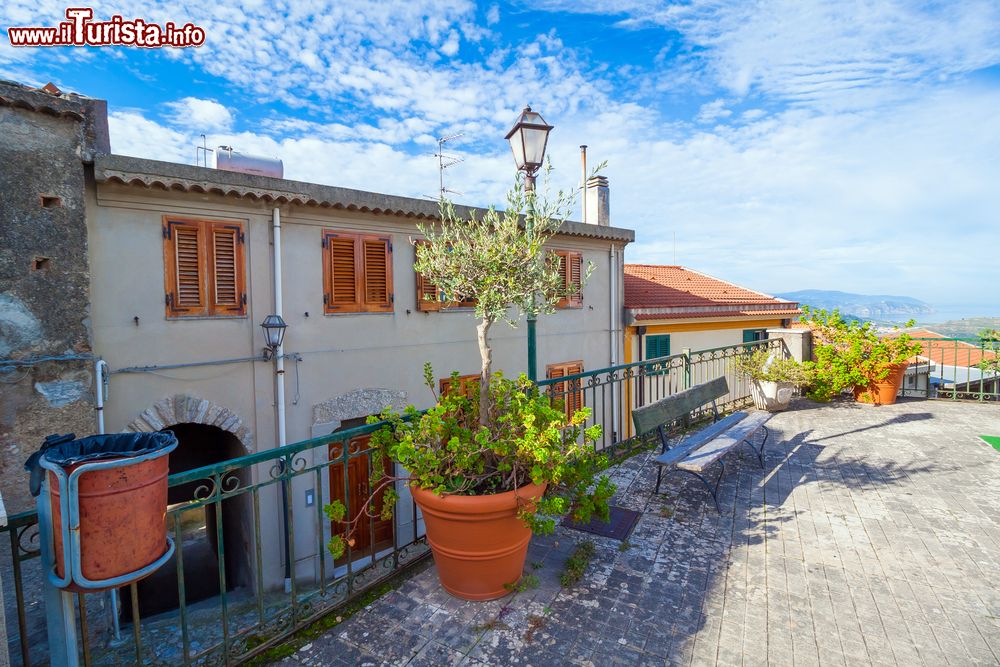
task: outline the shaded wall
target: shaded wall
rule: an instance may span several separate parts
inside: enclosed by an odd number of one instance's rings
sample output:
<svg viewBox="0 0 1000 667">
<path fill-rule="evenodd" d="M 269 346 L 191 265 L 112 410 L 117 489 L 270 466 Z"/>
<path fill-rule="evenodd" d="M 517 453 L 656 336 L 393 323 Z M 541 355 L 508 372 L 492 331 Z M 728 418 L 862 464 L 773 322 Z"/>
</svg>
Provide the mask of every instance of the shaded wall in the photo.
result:
<svg viewBox="0 0 1000 667">
<path fill-rule="evenodd" d="M 86 164 L 95 149 L 107 150 L 107 133 L 103 102 L 50 94 L 7 83 L 0 83 L 0 310 L 0 481 L 9 512 L 23 511 L 31 506 L 22 463 L 47 434 L 73 432 L 80 436 L 94 432 L 92 363 L 84 359 L 68 360 L 64 357 L 86 357 L 92 349 L 89 328 L 89 273 L 85 211 Z M 45 362 L 33 361 L 47 356 L 64 358 Z"/>
</svg>

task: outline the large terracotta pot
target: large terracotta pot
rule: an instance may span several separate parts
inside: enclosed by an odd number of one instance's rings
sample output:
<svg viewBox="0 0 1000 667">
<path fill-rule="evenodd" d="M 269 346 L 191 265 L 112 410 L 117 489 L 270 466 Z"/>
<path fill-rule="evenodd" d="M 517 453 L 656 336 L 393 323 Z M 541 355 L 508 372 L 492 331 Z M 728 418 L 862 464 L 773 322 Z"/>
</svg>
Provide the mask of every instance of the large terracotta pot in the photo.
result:
<svg viewBox="0 0 1000 667">
<path fill-rule="evenodd" d="M 878 405 L 889 405 L 894 404 L 902 384 L 908 362 L 892 366 L 888 376 L 884 380 L 876 382 L 866 387 L 855 387 L 853 391 L 856 400 L 862 402 Z"/>
<path fill-rule="evenodd" d="M 519 503 L 535 503 L 545 491 L 546 485 L 528 484 L 514 491 L 484 496 L 439 495 L 416 487 L 411 487 L 414 500 L 422 511 L 426 527 L 428 543 L 431 548 L 442 586 L 451 594 L 462 599 L 479 601 L 499 598 L 510 593 L 508 586 L 518 581 L 522 575 L 531 531 L 517 515 Z"/>
</svg>

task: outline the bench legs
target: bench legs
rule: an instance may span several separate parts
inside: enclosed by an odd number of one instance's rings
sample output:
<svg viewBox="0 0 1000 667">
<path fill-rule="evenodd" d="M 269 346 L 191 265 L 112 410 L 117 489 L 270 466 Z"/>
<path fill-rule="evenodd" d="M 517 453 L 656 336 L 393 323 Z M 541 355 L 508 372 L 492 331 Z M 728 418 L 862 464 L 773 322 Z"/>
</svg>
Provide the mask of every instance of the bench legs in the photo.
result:
<svg viewBox="0 0 1000 667">
<path fill-rule="evenodd" d="M 672 470 L 688 473 L 698 478 L 709 491 L 712 495 L 717 510 L 720 514 L 721 512 L 717 494 L 719 486 L 724 473 L 724 462 L 719 458 L 720 472 L 713 484 L 707 478 L 699 473 L 678 468 L 672 468 Z M 764 452 L 769 434 L 769 430 L 763 424 L 760 428 L 765 432 L 760 447 L 755 446 L 752 441 L 753 435 L 752 433 L 740 442 L 750 446 L 757 458 L 762 469 L 764 467 Z M 662 480 L 663 470 L 664 465 L 658 465 L 657 479 L 654 493 L 659 493 Z M 666 451 L 666 440 L 661 431 L 661 436 L 664 445 L 663 450 Z"/>
<path fill-rule="evenodd" d="M 761 468 L 764 468 L 764 460 L 763 456 L 767 439 L 769 435 L 769 431 L 766 426 L 762 425 L 760 428 L 764 431 L 764 437 L 760 446 L 759 449 L 752 443 L 753 432 L 740 442 L 749 445 L 757 457 Z"/>
<path fill-rule="evenodd" d="M 724 464 L 720 459 L 719 463 L 720 471 L 714 483 L 709 482 L 707 478 L 701 474 L 696 472 L 677 468 L 672 468 L 673 471 L 688 473 L 698 478 L 711 494 L 717 510 L 721 515 L 721 509 L 719 503 L 717 494 L 719 486 L 725 470 Z M 659 491 L 663 470 L 663 466 L 658 466 L 657 484 L 654 493 L 658 493 Z"/>
</svg>

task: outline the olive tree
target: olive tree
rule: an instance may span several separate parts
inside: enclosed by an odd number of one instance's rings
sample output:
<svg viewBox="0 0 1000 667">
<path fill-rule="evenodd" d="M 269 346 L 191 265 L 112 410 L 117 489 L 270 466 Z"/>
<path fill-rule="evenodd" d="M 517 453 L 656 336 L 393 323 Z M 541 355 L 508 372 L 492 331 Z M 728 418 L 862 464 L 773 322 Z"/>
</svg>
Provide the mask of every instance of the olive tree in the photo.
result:
<svg viewBox="0 0 1000 667">
<path fill-rule="evenodd" d="M 418 225 L 426 240 L 416 244 L 415 270 L 436 286 L 444 303 L 474 300 L 481 365 L 479 388 L 479 415 L 481 424 L 487 424 L 490 413 L 489 385 L 492 361 L 489 333 L 494 324 L 503 320 L 515 329 L 521 314 L 534 315 L 553 312 L 558 301 L 580 290 L 594 269 L 591 265 L 582 273 L 580 285 L 567 285 L 563 277 L 559 257 L 546 251 L 546 242 L 556 234 L 567 217 L 575 197 L 560 190 L 553 198 L 537 195 L 535 191 L 525 189 L 523 178 L 519 178 L 506 195 L 506 206 L 502 211 L 492 206 L 482 214 L 471 210 L 466 216 L 459 215 L 453 203 L 443 199 L 440 203 L 440 218 L 436 223 Z"/>
</svg>

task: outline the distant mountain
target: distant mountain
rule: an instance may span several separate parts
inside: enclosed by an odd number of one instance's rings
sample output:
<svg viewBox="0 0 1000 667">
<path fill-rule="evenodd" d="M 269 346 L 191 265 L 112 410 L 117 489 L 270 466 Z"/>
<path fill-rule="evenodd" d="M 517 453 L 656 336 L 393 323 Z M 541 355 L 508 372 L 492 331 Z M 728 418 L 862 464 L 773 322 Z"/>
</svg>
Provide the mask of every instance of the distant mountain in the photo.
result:
<svg viewBox="0 0 1000 667">
<path fill-rule="evenodd" d="M 828 310 L 839 309 L 842 314 L 854 316 L 859 318 L 884 321 L 899 320 L 901 315 L 911 317 L 934 312 L 933 308 L 927 303 L 911 297 L 886 295 L 868 295 L 826 290 L 800 290 L 800 291 L 777 294 L 776 296 L 816 308 L 820 308 Z"/>
</svg>

